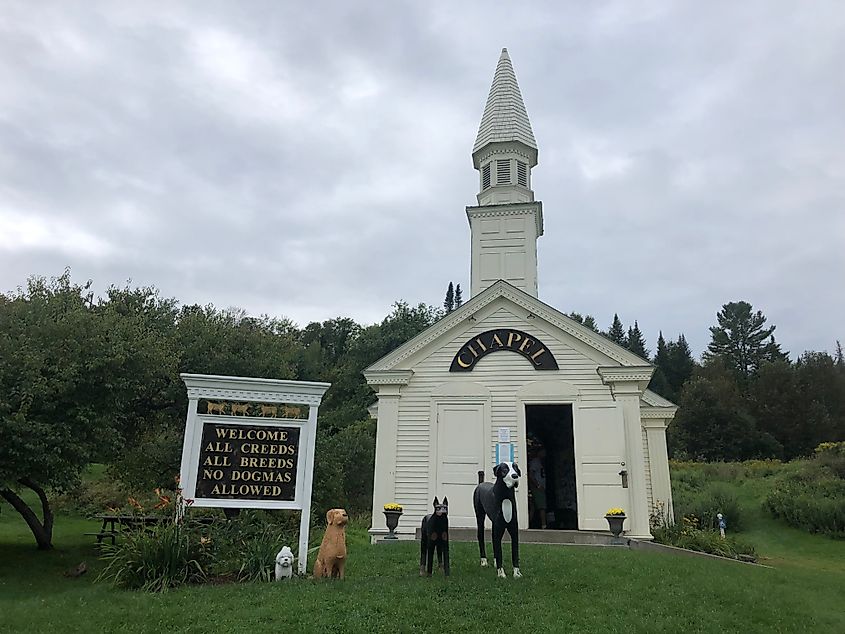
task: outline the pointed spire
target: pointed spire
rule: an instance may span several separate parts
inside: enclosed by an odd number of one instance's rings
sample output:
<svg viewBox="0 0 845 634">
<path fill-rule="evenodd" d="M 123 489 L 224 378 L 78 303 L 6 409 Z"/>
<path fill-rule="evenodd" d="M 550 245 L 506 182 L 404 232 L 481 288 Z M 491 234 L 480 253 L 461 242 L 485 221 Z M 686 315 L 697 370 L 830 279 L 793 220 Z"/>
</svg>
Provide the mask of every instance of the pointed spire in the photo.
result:
<svg viewBox="0 0 845 634">
<path fill-rule="evenodd" d="M 497 66 L 473 150 L 473 154 L 489 143 L 517 141 L 536 151 L 537 146 L 518 84 L 507 49 L 503 47 Z"/>
</svg>

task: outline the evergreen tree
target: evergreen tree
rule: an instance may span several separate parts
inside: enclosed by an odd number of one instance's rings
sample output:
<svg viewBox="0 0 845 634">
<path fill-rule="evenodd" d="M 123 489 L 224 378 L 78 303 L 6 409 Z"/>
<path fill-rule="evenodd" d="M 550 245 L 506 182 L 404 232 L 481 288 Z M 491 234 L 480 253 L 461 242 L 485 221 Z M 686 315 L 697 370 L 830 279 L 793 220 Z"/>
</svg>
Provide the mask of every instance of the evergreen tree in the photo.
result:
<svg viewBox="0 0 845 634">
<path fill-rule="evenodd" d="M 661 330 L 657 342 L 657 351 L 653 361 L 656 368 L 648 387 L 649 389 L 670 400 L 674 400 L 674 394 L 669 385 L 666 375 L 666 370 L 669 364 L 669 359 L 667 346 Z"/>
<path fill-rule="evenodd" d="M 455 300 L 454 287 L 452 282 L 450 280 L 447 290 L 445 298 L 443 305 L 446 313 L 450 313 L 454 310 L 455 306 Z"/>
<path fill-rule="evenodd" d="M 459 283 L 455 288 L 454 297 L 454 306 L 456 310 L 461 307 L 463 303 L 461 287 Z"/>
<path fill-rule="evenodd" d="M 667 345 L 667 363 L 664 368 L 664 372 L 671 392 L 673 396 L 670 400 L 679 398 L 684 384 L 692 377 L 696 364 L 692 356 L 691 350 L 683 334 L 679 334 L 677 342 L 669 342 Z"/>
<path fill-rule="evenodd" d="M 618 316 L 618 314 L 614 314 L 613 322 L 607 334 L 608 338 L 614 342 L 624 347 L 627 347 L 627 341 L 625 331 L 621 321 Z"/>
<path fill-rule="evenodd" d="M 766 318 L 761 311 L 752 312 L 752 306 L 747 301 L 726 303 L 717 314 L 718 325 L 710 327 L 712 338 L 704 357 L 708 361 L 721 360 L 740 379 L 744 381 L 756 374 L 763 363 L 789 359 L 788 355 L 782 352 L 773 337 L 774 325 L 766 327 Z"/>
<path fill-rule="evenodd" d="M 838 339 L 836 342 L 835 363 L 836 367 L 840 370 L 845 370 L 845 357 L 842 346 Z"/>
<path fill-rule="evenodd" d="M 595 319 L 592 315 L 583 316 L 579 313 L 575 312 L 572 312 L 568 314 L 568 318 L 569 317 L 580 324 L 592 330 L 597 333 L 600 333 Z"/>
<path fill-rule="evenodd" d="M 648 351 L 645 346 L 645 341 L 636 321 L 635 322 L 634 326 L 629 328 L 627 336 L 627 347 L 630 351 L 644 359 L 648 360 L 650 356 Z"/>
</svg>

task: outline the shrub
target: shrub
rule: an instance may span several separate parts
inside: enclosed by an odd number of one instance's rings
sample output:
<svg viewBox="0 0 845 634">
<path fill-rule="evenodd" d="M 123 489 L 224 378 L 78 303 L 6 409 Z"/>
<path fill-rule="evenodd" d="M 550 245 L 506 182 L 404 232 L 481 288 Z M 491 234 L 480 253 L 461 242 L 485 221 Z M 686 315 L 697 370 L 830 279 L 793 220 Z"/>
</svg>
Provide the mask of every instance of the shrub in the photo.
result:
<svg viewBox="0 0 845 634">
<path fill-rule="evenodd" d="M 676 517 L 688 517 L 695 518 L 699 526 L 704 529 L 718 529 L 717 513 L 722 513 L 730 529 L 735 531 L 742 530 L 744 523 L 744 516 L 736 494 L 732 490 L 729 485 L 722 482 L 711 482 L 699 490 L 682 485 L 676 487 L 673 480 L 673 500 Z"/>
<path fill-rule="evenodd" d="M 117 587 L 128 589 L 140 589 L 150 592 L 158 592 L 189 583 L 199 583 L 205 581 L 213 558 L 209 540 L 201 527 L 190 524 L 182 526 L 167 522 L 149 529 L 142 529 L 126 532 L 115 545 L 104 544 L 102 557 L 107 563 L 97 579 L 110 582 Z"/>
<path fill-rule="evenodd" d="M 764 499 L 763 506 L 775 517 L 783 520 L 789 525 L 814 533 L 819 533 L 838 538 L 845 538 L 845 480 L 831 477 L 809 480 L 799 477 L 792 477 L 781 484 Z"/>
<path fill-rule="evenodd" d="M 54 510 L 69 513 L 74 513 L 85 516 L 91 516 L 105 511 L 110 508 L 119 508 L 126 504 L 127 498 L 133 493 L 122 482 L 107 478 L 82 482 L 72 490 L 55 498 L 53 502 Z"/>
<path fill-rule="evenodd" d="M 774 516 L 797 528 L 838 538 L 845 538 L 845 442 L 833 443 L 823 443 L 816 448 L 814 458 L 807 460 L 797 460 L 790 463 L 790 469 L 765 499 L 762 507 Z"/>
<path fill-rule="evenodd" d="M 284 544 L 290 546 L 295 550 L 296 537 L 298 533 L 298 516 L 288 512 L 276 512 L 244 510 L 235 517 L 215 525 L 213 535 L 216 562 L 215 573 L 221 576 L 233 576 L 242 581 L 270 581 L 273 577 L 275 556 Z"/>
<path fill-rule="evenodd" d="M 314 480 L 312 506 L 315 515 L 324 517 L 326 510 L 343 506 L 351 515 L 369 512 L 372 507 L 372 500 L 375 448 L 375 429 L 373 421 L 363 421 L 348 426 L 334 434 L 318 432 L 316 454 L 325 458 L 316 462 Z"/>
<path fill-rule="evenodd" d="M 719 533 L 711 530 L 704 530 L 698 527 L 697 522 L 694 518 L 684 517 L 681 522 L 668 526 L 664 524 L 652 528 L 652 533 L 656 542 L 690 550 L 701 552 L 737 559 L 742 555 L 756 559 L 756 549 L 752 544 L 732 536 L 722 538 Z"/>
</svg>

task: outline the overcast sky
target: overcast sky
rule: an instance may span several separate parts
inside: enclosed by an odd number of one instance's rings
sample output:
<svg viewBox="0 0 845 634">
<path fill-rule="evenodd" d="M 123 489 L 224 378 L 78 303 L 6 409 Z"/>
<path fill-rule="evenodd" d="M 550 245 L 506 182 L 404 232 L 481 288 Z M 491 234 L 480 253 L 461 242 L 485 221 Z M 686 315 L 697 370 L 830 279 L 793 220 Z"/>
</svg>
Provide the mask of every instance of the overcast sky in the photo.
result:
<svg viewBox="0 0 845 634">
<path fill-rule="evenodd" d="M 381 320 L 396 299 L 440 305 L 450 279 L 468 289 L 470 242 L 464 207 L 475 203 L 478 181 L 470 155 L 500 49 L 508 47 L 540 149 L 532 185 L 544 206 L 545 234 L 538 242 L 540 299 L 562 310 L 592 314 L 606 328 L 617 311 L 626 326 L 637 320 L 653 352 L 658 329 L 671 339 L 684 332 L 697 355 L 706 347 L 717 310 L 727 301 L 748 300 L 777 326 L 776 337 L 794 357 L 805 349 L 830 350 L 845 334 L 845 9 L 840 1 L 515 3 L 397 2 L 0 2 L 0 291 L 12 290 L 32 275 L 56 276 L 69 266 L 76 281 L 92 279 L 99 291 L 111 284 L 151 284 L 184 303 L 207 303 L 290 318 L 300 324 L 342 315 L 367 323 Z"/>
</svg>

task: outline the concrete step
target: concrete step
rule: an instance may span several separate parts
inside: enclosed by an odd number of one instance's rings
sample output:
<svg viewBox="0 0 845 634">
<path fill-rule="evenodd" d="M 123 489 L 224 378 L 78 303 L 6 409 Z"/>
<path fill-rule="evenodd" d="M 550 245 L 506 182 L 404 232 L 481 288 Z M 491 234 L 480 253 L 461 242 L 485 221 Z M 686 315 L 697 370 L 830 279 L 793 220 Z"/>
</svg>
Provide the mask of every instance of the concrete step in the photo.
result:
<svg viewBox="0 0 845 634">
<path fill-rule="evenodd" d="M 599 545 L 618 546 L 627 546 L 629 540 L 624 537 L 618 539 L 613 537 L 610 533 L 572 530 L 532 529 L 520 529 L 519 534 L 520 543 L 543 544 Z M 451 528 L 449 532 L 449 541 L 460 542 L 475 542 L 477 538 L 477 531 L 473 528 Z M 485 532 L 485 539 L 488 543 L 492 541 L 492 531 L 488 528 Z M 416 528 L 415 539 L 420 540 L 420 529 Z M 506 532 L 502 542 L 510 542 L 510 537 Z"/>
</svg>

